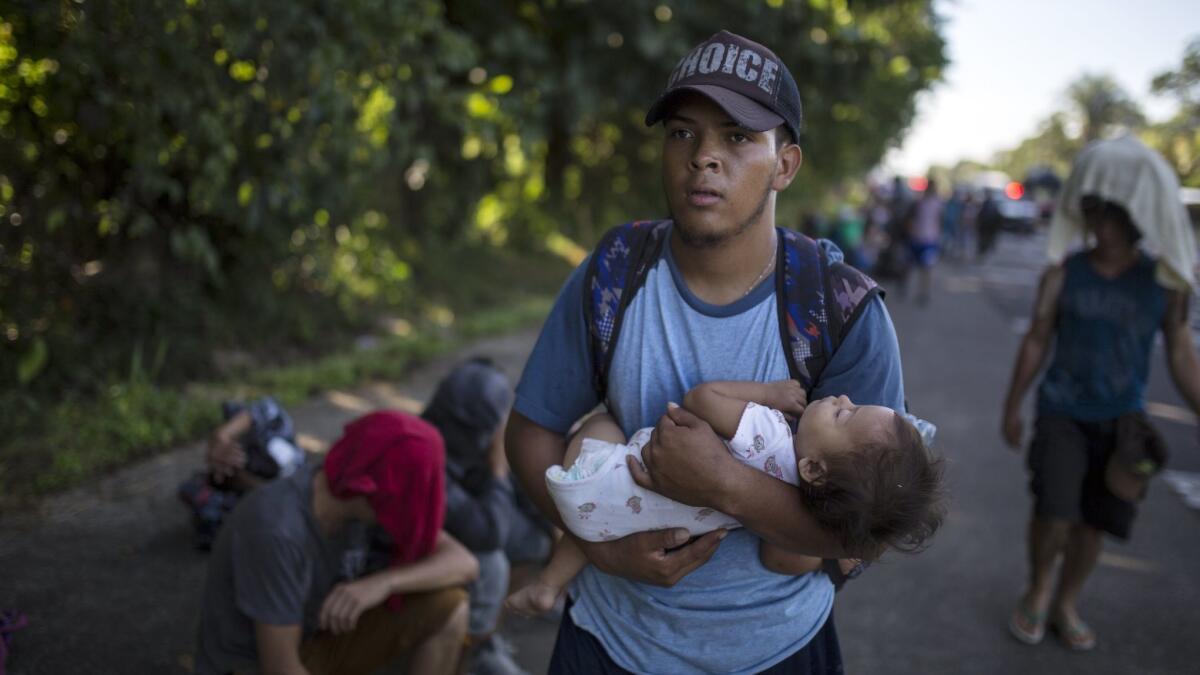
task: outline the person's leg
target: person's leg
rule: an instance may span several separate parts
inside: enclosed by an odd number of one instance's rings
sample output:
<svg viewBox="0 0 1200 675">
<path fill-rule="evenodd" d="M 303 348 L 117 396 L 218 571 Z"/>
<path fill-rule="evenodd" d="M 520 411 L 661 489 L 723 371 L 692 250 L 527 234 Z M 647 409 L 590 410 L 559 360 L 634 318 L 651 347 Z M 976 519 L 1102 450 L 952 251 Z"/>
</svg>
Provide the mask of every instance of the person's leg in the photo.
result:
<svg viewBox="0 0 1200 675">
<path fill-rule="evenodd" d="M 353 632 L 337 635 L 324 631 L 310 637 L 301 644 L 301 660 L 311 675 L 365 675 L 401 661 L 405 656 L 411 657 L 411 672 L 452 672 L 452 669 L 428 670 L 416 668 L 417 653 L 423 649 L 430 652 L 429 657 L 449 658 L 450 668 L 456 664 L 466 630 L 468 612 L 467 595 L 462 588 L 447 588 L 442 590 L 404 595 L 404 606 L 397 612 L 386 606 L 379 606 L 362 613 Z M 426 662 L 437 668 L 439 661 L 434 659 Z M 446 645 L 454 635 L 452 650 Z M 433 647 L 424 647 L 433 639 Z"/>
<path fill-rule="evenodd" d="M 479 578 L 468 587 L 470 599 L 469 622 L 468 630 L 473 639 L 483 639 L 495 630 L 508 588 L 510 565 L 503 550 L 474 553 L 479 565 Z"/>
<path fill-rule="evenodd" d="M 587 558 L 571 536 L 562 536 L 555 545 L 554 552 L 546 566 L 538 576 L 536 581 L 512 594 L 504 604 L 507 608 L 523 616 L 534 616 L 550 610 L 567 585 L 583 568 L 587 563 Z"/>
<path fill-rule="evenodd" d="M 598 413 L 588 418 L 569 442 L 562 465 L 564 469 L 569 469 L 579 457 L 584 439 L 589 438 L 610 442 L 622 444 L 626 442 L 625 435 L 613 417 L 607 413 Z"/>
<path fill-rule="evenodd" d="M 931 287 L 931 277 L 932 263 L 923 263 L 920 268 L 920 286 L 918 300 L 919 304 L 926 304 L 930 301 Z"/>
<path fill-rule="evenodd" d="M 1034 497 L 1034 507 L 1027 534 L 1029 569 L 1029 582 L 1010 620 L 1010 631 L 1021 641 L 1035 645 L 1043 639 L 1047 612 L 1055 586 L 1055 566 L 1065 544 L 1071 525 L 1082 521 L 1082 498 L 1088 463 L 1088 442 L 1083 429 L 1072 419 L 1060 417 L 1039 417 L 1036 422 L 1027 460 L 1031 475 L 1030 487 Z"/>
<path fill-rule="evenodd" d="M 456 671 L 467 631 L 469 614 L 468 603 L 464 600 L 452 612 L 442 625 L 436 631 L 417 646 L 413 652 L 408 672 L 417 673 L 429 673 L 433 675 L 453 675 Z"/>
<path fill-rule="evenodd" d="M 1028 615 L 1043 616 L 1049 604 L 1055 585 L 1054 573 L 1059 556 L 1063 551 L 1071 524 L 1064 520 L 1033 516 L 1028 527 L 1029 585 L 1021 601 L 1022 607 Z"/>
<path fill-rule="evenodd" d="M 1078 524 L 1071 527 L 1065 550 L 1059 585 L 1051 609 L 1051 613 L 1054 621 L 1069 626 L 1077 626 L 1082 623 L 1077 611 L 1077 602 L 1084 584 L 1095 567 L 1102 549 L 1102 532 L 1088 525 Z"/>
</svg>

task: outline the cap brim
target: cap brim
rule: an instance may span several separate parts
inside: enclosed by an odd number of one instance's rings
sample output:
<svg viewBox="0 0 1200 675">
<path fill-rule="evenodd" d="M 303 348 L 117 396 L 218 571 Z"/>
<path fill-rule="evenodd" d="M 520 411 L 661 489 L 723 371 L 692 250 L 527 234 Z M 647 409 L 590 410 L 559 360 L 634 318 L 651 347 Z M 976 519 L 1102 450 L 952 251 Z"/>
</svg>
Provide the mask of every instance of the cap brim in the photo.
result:
<svg viewBox="0 0 1200 675">
<path fill-rule="evenodd" d="M 680 95 L 691 92 L 705 96 L 715 103 L 739 124 L 749 130 L 759 132 L 775 128 L 785 124 L 785 120 L 759 103 L 747 97 L 725 88 L 712 85 L 687 85 L 671 89 L 661 95 L 648 111 L 645 121 L 646 126 L 652 126 L 663 120 L 672 109 L 672 105 Z"/>
</svg>

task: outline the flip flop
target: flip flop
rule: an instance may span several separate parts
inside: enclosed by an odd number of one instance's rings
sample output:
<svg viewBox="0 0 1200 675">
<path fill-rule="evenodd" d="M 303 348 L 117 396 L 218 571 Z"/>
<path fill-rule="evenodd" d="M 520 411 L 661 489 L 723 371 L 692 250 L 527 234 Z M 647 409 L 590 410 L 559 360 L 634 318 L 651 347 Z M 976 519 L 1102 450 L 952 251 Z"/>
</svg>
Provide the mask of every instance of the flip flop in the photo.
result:
<svg viewBox="0 0 1200 675">
<path fill-rule="evenodd" d="M 1030 612 L 1020 601 L 1010 617 L 1008 625 L 1011 634 L 1020 641 L 1029 645 L 1036 645 L 1043 641 L 1047 624 L 1047 611 L 1037 612 Z"/>
<path fill-rule="evenodd" d="M 1095 648 L 1097 644 L 1097 638 L 1095 632 L 1082 620 L 1075 622 L 1066 622 L 1060 619 L 1050 623 L 1051 628 L 1064 646 L 1073 651 L 1089 651 Z"/>
</svg>

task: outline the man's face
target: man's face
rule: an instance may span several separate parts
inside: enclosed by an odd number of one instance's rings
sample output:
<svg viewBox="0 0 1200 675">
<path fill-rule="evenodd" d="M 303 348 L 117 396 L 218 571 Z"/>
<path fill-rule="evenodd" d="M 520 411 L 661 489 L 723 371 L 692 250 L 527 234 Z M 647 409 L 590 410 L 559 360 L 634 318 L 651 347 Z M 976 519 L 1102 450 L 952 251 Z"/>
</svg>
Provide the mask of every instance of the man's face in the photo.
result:
<svg viewBox="0 0 1200 675">
<path fill-rule="evenodd" d="M 773 199 L 780 167 L 774 134 L 779 131 L 754 132 L 740 126 L 712 101 L 698 93 L 685 96 L 666 120 L 663 156 L 663 181 L 670 212 L 685 243 L 696 246 L 717 246 L 767 218 L 773 219 Z"/>
</svg>

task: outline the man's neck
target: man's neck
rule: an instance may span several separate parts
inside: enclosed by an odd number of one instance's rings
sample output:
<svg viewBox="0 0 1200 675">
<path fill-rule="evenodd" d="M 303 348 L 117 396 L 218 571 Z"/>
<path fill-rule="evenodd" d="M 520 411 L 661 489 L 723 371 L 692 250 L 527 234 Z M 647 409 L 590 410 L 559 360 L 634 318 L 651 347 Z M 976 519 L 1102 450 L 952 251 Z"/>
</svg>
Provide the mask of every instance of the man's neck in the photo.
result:
<svg viewBox="0 0 1200 675">
<path fill-rule="evenodd" d="M 1104 274 L 1114 274 L 1122 272 L 1138 260 L 1140 253 L 1136 245 L 1114 245 L 1100 245 L 1091 250 L 1091 262 Z"/>
<path fill-rule="evenodd" d="M 677 231 L 673 233 L 669 242 L 675 263 L 690 291 L 703 301 L 715 305 L 727 305 L 744 297 L 765 278 L 769 276 L 776 256 L 777 237 L 775 229 L 770 223 L 774 220 L 765 218 L 733 238 L 716 246 L 697 247 L 688 245 Z"/>
</svg>

